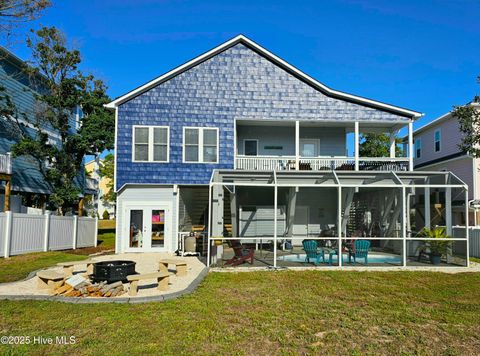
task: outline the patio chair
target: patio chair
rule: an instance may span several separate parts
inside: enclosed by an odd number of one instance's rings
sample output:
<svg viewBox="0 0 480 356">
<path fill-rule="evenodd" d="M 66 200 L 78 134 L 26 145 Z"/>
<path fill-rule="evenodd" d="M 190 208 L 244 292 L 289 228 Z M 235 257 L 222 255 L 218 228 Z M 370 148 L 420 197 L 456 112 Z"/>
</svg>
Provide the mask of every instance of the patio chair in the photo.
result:
<svg viewBox="0 0 480 356">
<path fill-rule="evenodd" d="M 304 252 L 305 250 L 306 256 L 305 263 L 311 263 L 311 259 L 315 265 L 319 265 L 320 263 L 320 259 L 322 259 L 324 263 L 325 261 L 324 251 L 323 249 L 319 249 L 318 246 L 317 241 L 313 240 L 306 240 L 302 241 L 302 243 Z"/>
<path fill-rule="evenodd" d="M 351 263 L 351 259 L 353 256 L 353 265 L 355 265 L 357 257 L 358 258 L 364 258 L 365 262 L 365 265 L 368 265 L 368 254 L 370 247 L 371 242 L 367 240 L 356 240 L 353 245 L 351 250 L 349 252 L 349 263 Z"/>
<path fill-rule="evenodd" d="M 246 262 L 253 264 L 254 258 L 254 248 L 247 248 L 242 245 L 239 240 L 231 240 L 230 245 L 234 252 L 234 256 L 230 259 L 225 262 L 225 265 L 237 266 Z"/>
</svg>

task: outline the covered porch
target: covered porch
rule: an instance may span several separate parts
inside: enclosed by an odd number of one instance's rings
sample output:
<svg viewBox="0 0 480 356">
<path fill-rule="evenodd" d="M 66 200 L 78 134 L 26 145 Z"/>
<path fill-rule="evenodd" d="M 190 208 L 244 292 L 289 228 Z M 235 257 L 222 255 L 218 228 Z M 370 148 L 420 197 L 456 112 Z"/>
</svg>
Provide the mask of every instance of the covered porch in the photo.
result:
<svg viewBox="0 0 480 356">
<path fill-rule="evenodd" d="M 411 154 L 413 151 L 412 122 L 400 121 L 349 121 L 307 120 L 303 121 L 295 120 L 285 120 L 281 121 L 269 120 L 258 121 L 246 120 L 237 120 L 235 126 L 235 169 L 242 170 L 282 171 L 297 170 L 328 171 L 332 170 L 361 171 L 406 171 L 413 170 L 413 158 Z M 384 157 L 360 157 L 361 134 L 387 134 L 390 140 L 388 154 Z M 409 140 L 401 157 L 397 156 L 395 139 L 400 129 L 408 126 Z"/>
<path fill-rule="evenodd" d="M 465 212 L 468 206 L 467 186 L 450 172 L 300 172 L 280 171 L 262 172 L 221 170 L 214 172 L 210 183 L 208 245 L 207 264 L 219 267 L 307 267 L 324 266 L 333 267 L 366 266 L 370 267 L 383 266 L 433 266 L 427 255 L 421 253 L 423 247 L 431 243 L 432 238 L 418 236 L 423 227 L 445 226 L 448 237 L 448 247 L 436 266 L 468 266 L 468 229 L 459 234 L 452 231 L 452 205 L 464 204 Z M 309 246 L 314 246 L 317 253 L 314 257 L 307 251 Z M 229 222 L 230 229 L 225 229 L 225 221 Z M 237 257 L 239 250 L 246 258 Z"/>
</svg>

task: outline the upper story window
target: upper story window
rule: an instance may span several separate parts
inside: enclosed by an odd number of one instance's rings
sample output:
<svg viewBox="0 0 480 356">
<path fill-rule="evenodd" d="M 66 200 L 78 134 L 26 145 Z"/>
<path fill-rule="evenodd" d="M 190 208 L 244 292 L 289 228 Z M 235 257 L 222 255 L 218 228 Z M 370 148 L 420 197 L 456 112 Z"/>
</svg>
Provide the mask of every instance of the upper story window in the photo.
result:
<svg viewBox="0 0 480 356">
<path fill-rule="evenodd" d="M 169 162 L 169 126 L 133 126 L 133 162 Z"/>
<path fill-rule="evenodd" d="M 415 157 L 417 158 L 421 158 L 422 144 L 422 142 L 420 138 L 417 138 L 415 141 Z"/>
<path fill-rule="evenodd" d="M 184 127 L 183 158 L 183 162 L 202 163 L 218 163 L 218 136 L 219 132 L 218 128 L 202 127 Z"/>
<path fill-rule="evenodd" d="M 439 152 L 441 149 L 441 132 L 439 129 L 434 132 L 434 150 L 435 152 Z"/>
</svg>

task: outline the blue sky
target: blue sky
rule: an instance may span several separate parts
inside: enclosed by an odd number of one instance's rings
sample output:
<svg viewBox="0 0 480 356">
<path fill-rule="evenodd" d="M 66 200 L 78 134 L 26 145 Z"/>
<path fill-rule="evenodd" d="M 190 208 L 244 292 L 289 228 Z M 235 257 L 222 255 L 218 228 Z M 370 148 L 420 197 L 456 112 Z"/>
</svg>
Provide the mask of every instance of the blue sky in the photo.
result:
<svg viewBox="0 0 480 356">
<path fill-rule="evenodd" d="M 64 31 L 71 42 L 81 50 L 84 59 L 83 68 L 107 82 L 110 96 L 117 97 L 242 32 L 250 38 L 318 80 L 335 89 L 423 112 L 427 115 L 416 123 L 418 127 L 450 110 L 453 105 L 467 102 L 480 92 L 476 79 L 480 72 L 480 1 L 373 1 L 353 0 L 327 1 L 211 1 L 139 0 L 65 1 L 53 0 L 55 4 L 32 26 L 53 25 Z M 28 52 L 22 44 L 20 35 L 12 49 L 23 58 L 28 58 Z"/>
</svg>

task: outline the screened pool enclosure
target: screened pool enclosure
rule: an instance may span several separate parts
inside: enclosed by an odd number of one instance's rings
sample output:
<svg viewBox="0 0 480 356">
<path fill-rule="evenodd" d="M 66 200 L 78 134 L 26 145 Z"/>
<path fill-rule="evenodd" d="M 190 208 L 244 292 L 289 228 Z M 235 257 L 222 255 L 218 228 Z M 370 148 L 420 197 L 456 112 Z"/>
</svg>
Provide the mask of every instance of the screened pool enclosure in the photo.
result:
<svg viewBox="0 0 480 356">
<path fill-rule="evenodd" d="M 341 267 L 352 266 L 468 266 L 468 186 L 451 172 L 333 171 L 273 171 L 269 172 L 226 170 L 214 170 L 209 187 L 209 211 L 207 265 L 219 267 L 294 267 L 317 266 Z M 440 239 L 424 235 L 424 228 L 443 227 L 448 238 Z M 463 209 L 462 220 L 464 228 L 455 227 L 452 218 L 452 210 Z"/>
</svg>

